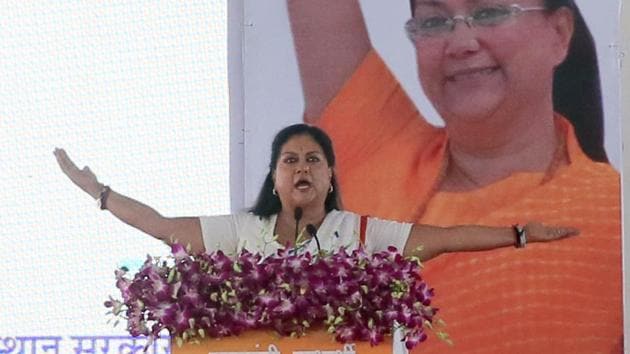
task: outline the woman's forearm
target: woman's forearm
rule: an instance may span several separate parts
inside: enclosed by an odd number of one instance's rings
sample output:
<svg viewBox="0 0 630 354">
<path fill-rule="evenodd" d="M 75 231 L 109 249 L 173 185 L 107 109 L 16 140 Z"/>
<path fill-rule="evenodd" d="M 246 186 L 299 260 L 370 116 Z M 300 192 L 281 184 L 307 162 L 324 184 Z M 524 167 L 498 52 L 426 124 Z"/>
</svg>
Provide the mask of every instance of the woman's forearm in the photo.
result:
<svg viewBox="0 0 630 354">
<path fill-rule="evenodd" d="M 155 210 L 149 206 L 114 191 L 110 190 L 105 202 L 106 209 L 119 219 L 127 224 L 144 232 L 160 240 L 169 243 L 176 241 L 183 244 L 190 244 L 194 252 L 199 252 L 204 250 L 201 233 L 199 218 L 195 217 L 188 217 L 168 218 L 161 215 Z"/>
<path fill-rule="evenodd" d="M 109 210 L 112 214 L 122 221 L 158 239 L 168 242 L 172 240 L 177 240 L 181 243 L 191 245 L 193 251 L 199 252 L 204 250 L 199 217 L 165 218 L 152 208 L 138 201 L 106 188 L 103 184 L 99 182 L 95 174 L 86 166 L 80 170 L 63 149 L 57 147 L 53 153 L 62 171 L 75 185 L 95 199 L 100 199 L 102 208 Z"/>
<path fill-rule="evenodd" d="M 459 252 L 482 251 L 504 247 L 515 246 L 517 242 L 517 234 L 514 227 L 496 227 L 472 225 L 447 227 L 443 228 L 425 225 L 414 225 L 404 250 L 404 256 L 416 256 L 425 261 L 447 252 Z M 579 232 L 576 228 L 552 226 L 545 226 L 539 223 L 533 222 L 525 225 L 524 230 L 529 242 L 543 242 L 552 241 L 571 236 L 577 235 Z"/>
<path fill-rule="evenodd" d="M 426 261 L 446 252 L 467 251 L 474 251 L 482 249 L 489 249 L 506 246 L 514 243 L 514 235 L 509 230 L 501 228 L 497 229 L 471 226 L 472 227 L 463 227 L 459 226 L 443 228 L 425 225 L 414 225 L 404 250 L 404 256 L 418 256 L 422 261 Z M 487 233 L 482 232 L 488 228 L 493 232 Z M 472 232 L 465 232 L 466 229 Z"/>
</svg>

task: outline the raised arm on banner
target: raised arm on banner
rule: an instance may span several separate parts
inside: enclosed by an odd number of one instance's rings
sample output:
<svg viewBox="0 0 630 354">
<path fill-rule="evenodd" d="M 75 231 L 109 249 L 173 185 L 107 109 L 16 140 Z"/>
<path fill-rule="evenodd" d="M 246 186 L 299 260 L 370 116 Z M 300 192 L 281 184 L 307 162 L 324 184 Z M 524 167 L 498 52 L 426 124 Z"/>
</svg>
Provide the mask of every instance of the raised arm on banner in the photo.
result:
<svg viewBox="0 0 630 354">
<path fill-rule="evenodd" d="M 305 105 L 304 120 L 309 123 L 314 123 L 321 115 L 324 109 L 341 88 L 344 83 L 352 74 L 369 51 L 371 46 L 365 23 L 358 0 L 287 0 L 289 15 L 304 94 Z"/>
</svg>

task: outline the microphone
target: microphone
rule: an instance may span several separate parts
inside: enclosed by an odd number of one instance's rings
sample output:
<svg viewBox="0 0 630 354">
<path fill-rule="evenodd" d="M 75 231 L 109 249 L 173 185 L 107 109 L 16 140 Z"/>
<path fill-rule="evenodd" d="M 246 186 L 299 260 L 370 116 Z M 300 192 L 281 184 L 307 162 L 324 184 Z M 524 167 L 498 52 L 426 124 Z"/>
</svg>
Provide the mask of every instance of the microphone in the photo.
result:
<svg viewBox="0 0 630 354">
<path fill-rule="evenodd" d="M 299 231 L 299 222 L 301 219 L 303 214 L 303 210 L 301 207 L 297 207 L 294 209 L 295 229 L 295 242 L 297 242 L 298 235 Z"/>
<path fill-rule="evenodd" d="M 317 245 L 318 253 L 322 253 L 321 252 L 320 242 L 319 241 L 316 233 L 317 231 L 314 225 L 310 224 L 309 223 L 306 227 L 306 230 L 307 232 L 311 237 L 315 239 Z"/>
</svg>

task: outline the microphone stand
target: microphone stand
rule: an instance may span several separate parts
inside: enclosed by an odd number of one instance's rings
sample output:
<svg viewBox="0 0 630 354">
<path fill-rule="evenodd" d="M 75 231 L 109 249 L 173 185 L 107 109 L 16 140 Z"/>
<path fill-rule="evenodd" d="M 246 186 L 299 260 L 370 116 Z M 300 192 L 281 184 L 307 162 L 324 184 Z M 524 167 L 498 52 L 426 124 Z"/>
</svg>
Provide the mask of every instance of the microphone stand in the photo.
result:
<svg viewBox="0 0 630 354">
<path fill-rule="evenodd" d="M 317 231 L 314 225 L 310 224 L 309 223 L 306 227 L 306 230 L 311 237 L 315 239 L 319 255 L 320 254 L 322 253 L 320 243 L 317 236 Z"/>
<path fill-rule="evenodd" d="M 297 207 L 294 209 L 295 229 L 294 247 L 297 247 L 297 242 L 299 230 L 299 222 L 301 219 L 303 214 L 303 210 L 301 207 Z"/>
</svg>

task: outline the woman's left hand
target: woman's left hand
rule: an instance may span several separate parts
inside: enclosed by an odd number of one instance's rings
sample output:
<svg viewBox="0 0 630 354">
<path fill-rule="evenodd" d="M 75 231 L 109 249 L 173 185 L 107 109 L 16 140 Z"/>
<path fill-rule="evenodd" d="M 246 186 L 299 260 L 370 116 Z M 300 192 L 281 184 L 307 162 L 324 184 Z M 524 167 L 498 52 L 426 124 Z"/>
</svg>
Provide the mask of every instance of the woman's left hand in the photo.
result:
<svg viewBox="0 0 630 354">
<path fill-rule="evenodd" d="M 579 229 L 571 227 L 553 226 L 546 226 L 540 223 L 536 222 L 530 222 L 525 225 L 524 230 L 526 233 L 529 242 L 543 242 L 552 241 L 572 236 L 577 236 L 579 233 Z"/>
</svg>

